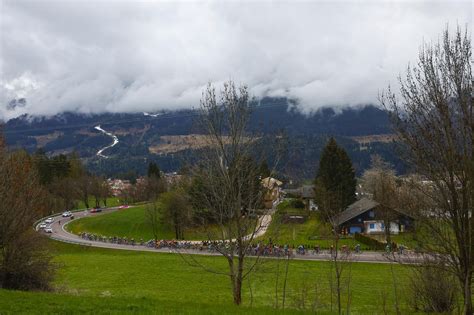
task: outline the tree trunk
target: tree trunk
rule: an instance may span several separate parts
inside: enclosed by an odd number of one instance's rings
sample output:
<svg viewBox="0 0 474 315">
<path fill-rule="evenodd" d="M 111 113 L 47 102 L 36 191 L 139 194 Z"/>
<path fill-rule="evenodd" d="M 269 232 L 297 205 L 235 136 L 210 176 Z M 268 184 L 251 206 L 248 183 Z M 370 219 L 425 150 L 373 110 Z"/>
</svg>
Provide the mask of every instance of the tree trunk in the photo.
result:
<svg viewBox="0 0 474 315">
<path fill-rule="evenodd" d="M 175 236 L 177 240 L 178 240 L 180 236 L 179 233 L 179 225 L 175 223 L 174 228 L 175 226 Z"/>
<path fill-rule="evenodd" d="M 89 208 L 89 204 L 88 199 L 89 199 L 87 194 L 86 193 L 83 197 L 84 204 L 86 208 Z"/>
<path fill-rule="evenodd" d="M 243 251 L 241 239 L 239 239 L 238 242 L 238 268 L 234 286 L 234 304 L 239 305 L 241 304 L 242 300 L 241 294 L 242 292 L 243 272 L 244 264 L 244 257 L 245 255 Z"/>
<path fill-rule="evenodd" d="M 387 244 L 390 246 L 390 251 L 392 251 L 393 250 L 391 242 L 391 239 L 390 220 L 386 220 L 384 221 L 385 227 L 385 236 Z"/>
<path fill-rule="evenodd" d="M 339 268 L 337 264 L 337 260 L 335 260 L 336 268 L 336 289 L 337 295 L 338 313 L 339 315 L 342 314 L 341 297 L 341 276 Z"/>
<path fill-rule="evenodd" d="M 464 296 L 464 314 L 468 315 L 473 314 L 472 295 L 472 274 L 467 274 L 466 276 L 465 274 L 464 284 L 464 288 L 463 292 Z"/>
<path fill-rule="evenodd" d="M 234 304 L 236 305 L 240 305 L 242 301 L 241 295 L 241 291 L 242 281 L 241 277 L 237 276 L 236 277 L 234 281 L 233 294 Z"/>
<path fill-rule="evenodd" d="M 288 275 L 289 259 L 289 253 L 286 258 L 285 275 L 285 277 L 283 287 L 282 308 L 285 309 L 285 305 L 286 291 L 286 287 Z"/>
</svg>

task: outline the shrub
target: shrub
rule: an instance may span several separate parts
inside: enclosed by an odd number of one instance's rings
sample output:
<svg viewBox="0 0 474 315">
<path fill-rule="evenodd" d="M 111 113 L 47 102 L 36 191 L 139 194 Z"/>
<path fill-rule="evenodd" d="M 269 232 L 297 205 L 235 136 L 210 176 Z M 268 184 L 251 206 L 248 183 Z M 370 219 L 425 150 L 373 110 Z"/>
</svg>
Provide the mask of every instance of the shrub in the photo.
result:
<svg viewBox="0 0 474 315">
<path fill-rule="evenodd" d="M 429 262 L 413 268 L 413 274 L 410 281 L 411 297 L 411 304 L 416 311 L 421 311 L 429 313 L 435 312 L 440 313 L 448 313 L 452 312 L 455 306 L 456 296 L 457 292 L 456 281 L 452 274 L 449 273 L 443 269 L 441 264 L 433 264 L 433 262 Z"/>
<path fill-rule="evenodd" d="M 358 233 L 356 233 L 354 237 L 354 239 L 364 244 L 369 248 L 373 250 L 384 250 L 385 248 L 385 244 L 377 240 Z"/>
<path fill-rule="evenodd" d="M 50 290 L 55 271 L 57 265 L 52 262 L 52 257 L 46 249 L 46 242 L 40 234 L 30 230 L 20 235 L 12 242 L 8 248 L 4 248 L 4 252 L 0 266 L 0 287 L 5 289 L 26 290 Z"/>
<path fill-rule="evenodd" d="M 301 209 L 305 208 L 305 205 L 303 201 L 299 199 L 291 199 L 290 204 L 291 207 L 294 208 Z"/>
</svg>

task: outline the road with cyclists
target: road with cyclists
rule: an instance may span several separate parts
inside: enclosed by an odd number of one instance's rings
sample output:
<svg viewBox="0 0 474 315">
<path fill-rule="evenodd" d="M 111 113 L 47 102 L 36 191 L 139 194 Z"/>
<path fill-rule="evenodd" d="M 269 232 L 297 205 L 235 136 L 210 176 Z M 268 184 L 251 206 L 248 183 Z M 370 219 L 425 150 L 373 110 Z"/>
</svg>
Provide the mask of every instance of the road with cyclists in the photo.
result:
<svg viewBox="0 0 474 315">
<path fill-rule="evenodd" d="M 206 255 L 222 255 L 218 252 L 204 249 L 196 244 L 202 244 L 202 241 L 182 241 L 175 244 L 192 244 L 195 246 L 179 247 L 181 246 L 155 248 L 137 242 L 133 245 L 129 242 L 128 244 L 107 241 L 93 240 L 70 233 L 65 227 L 74 220 L 78 220 L 82 218 L 104 215 L 117 211 L 126 211 L 117 207 L 111 207 L 104 209 L 98 213 L 91 213 L 87 210 L 78 211 L 73 213 L 74 218 L 64 217 L 60 214 L 50 217 L 54 220 L 51 224 L 51 233 L 46 233 L 39 228 L 39 222 L 35 228 L 41 233 L 44 233 L 53 239 L 64 242 L 94 247 L 122 250 L 168 253 Z M 363 251 L 358 253 L 354 252 L 349 253 L 347 257 L 341 251 L 338 257 L 354 262 L 389 263 L 395 261 L 405 263 L 415 263 L 423 259 L 420 255 L 407 251 L 402 254 L 397 253 L 391 254 L 387 254 L 383 252 L 367 251 Z M 318 253 L 311 249 L 306 249 L 302 255 L 297 249 L 290 251 L 292 253 L 291 258 L 298 260 L 317 260 L 328 261 L 333 259 L 333 253 L 328 250 L 323 250 Z M 259 236 L 263 235 L 271 221 L 271 214 L 261 217 L 260 221 L 261 229 L 255 234 Z M 276 257 L 269 255 L 263 255 L 266 257 Z"/>
</svg>

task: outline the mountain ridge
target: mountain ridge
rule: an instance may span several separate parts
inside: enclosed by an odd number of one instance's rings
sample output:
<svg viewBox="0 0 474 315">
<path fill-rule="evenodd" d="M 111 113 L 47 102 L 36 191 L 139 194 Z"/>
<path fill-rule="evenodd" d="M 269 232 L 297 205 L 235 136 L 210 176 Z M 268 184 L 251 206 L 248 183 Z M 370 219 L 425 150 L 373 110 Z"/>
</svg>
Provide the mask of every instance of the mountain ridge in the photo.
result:
<svg viewBox="0 0 474 315">
<path fill-rule="evenodd" d="M 33 152 L 40 148 L 50 155 L 75 152 L 95 172 L 107 174 L 134 168 L 138 174 L 144 172 L 144 161 L 158 161 L 164 170 L 174 171 L 182 165 L 181 155 L 191 155 L 194 148 L 189 140 L 190 135 L 203 134 L 195 120 L 199 111 L 190 109 L 175 111 L 163 111 L 156 113 L 118 113 L 84 114 L 66 112 L 50 117 L 36 117 L 24 116 L 9 120 L 4 126 L 4 131 L 8 145 L 13 148 L 21 148 Z M 252 113 L 249 125 L 251 130 L 266 134 L 272 134 L 283 130 L 292 142 L 297 143 L 308 152 L 300 152 L 296 160 L 288 164 L 296 165 L 300 159 L 314 168 L 311 156 L 317 161 L 319 150 L 328 136 L 336 136 L 353 156 L 360 156 L 360 151 L 365 151 L 364 157 L 355 162 L 361 170 L 365 168 L 370 154 L 377 154 L 385 150 L 390 160 L 390 131 L 388 116 L 386 112 L 372 105 L 363 106 L 356 108 L 323 108 L 310 114 L 303 114 L 296 105 L 284 99 L 266 98 L 252 104 Z M 183 142 L 183 137 L 190 146 L 179 152 L 160 153 L 156 148 L 165 145 L 172 145 L 171 141 Z M 111 145 L 112 139 L 106 134 L 96 129 L 100 125 L 106 132 L 118 137 L 118 142 L 104 151 L 107 158 L 97 156 L 100 149 Z M 381 147 L 373 152 L 368 150 L 372 141 Z M 357 137 L 365 139 L 363 145 Z M 377 139 L 389 139 L 383 142 Z M 299 147 L 294 150 L 299 152 Z"/>
</svg>

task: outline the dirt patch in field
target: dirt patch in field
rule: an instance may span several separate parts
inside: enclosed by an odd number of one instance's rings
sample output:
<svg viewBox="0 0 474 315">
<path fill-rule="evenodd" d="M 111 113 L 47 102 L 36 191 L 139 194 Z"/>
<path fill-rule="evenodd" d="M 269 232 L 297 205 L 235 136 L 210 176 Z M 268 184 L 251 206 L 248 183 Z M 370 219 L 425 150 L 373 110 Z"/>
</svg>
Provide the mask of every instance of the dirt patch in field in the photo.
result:
<svg viewBox="0 0 474 315">
<path fill-rule="evenodd" d="M 198 149 L 206 147 L 210 145 L 210 141 L 209 136 L 196 134 L 192 134 L 190 135 L 168 135 L 160 137 L 161 143 L 154 145 L 150 146 L 149 149 L 150 153 L 157 154 L 170 154 L 189 149 Z M 226 138 L 227 143 L 230 138 Z"/>
<path fill-rule="evenodd" d="M 55 131 L 55 132 L 49 134 L 37 136 L 33 136 L 33 138 L 35 138 L 38 147 L 43 147 L 48 143 L 57 139 L 65 133 L 59 131 Z"/>
<path fill-rule="evenodd" d="M 144 133 L 150 129 L 150 125 L 147 125 L 143 128 L 138 128 L 120 129 L 112 130 L 112 133 L 116 135 L 117 136 L 122 136 L 132 134 Z"/>
<path fill-rule="evenodd" d="M 392 142 L 397 140 L 397 136 L 394 134 L 384 134 L 380 135 L 356 136 L 350 138 L 360 144 L 367 144 L 375 142 L 388 143 Z"/>
</svg>

